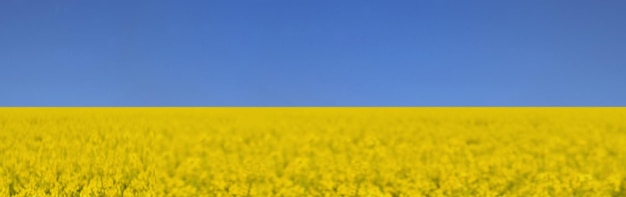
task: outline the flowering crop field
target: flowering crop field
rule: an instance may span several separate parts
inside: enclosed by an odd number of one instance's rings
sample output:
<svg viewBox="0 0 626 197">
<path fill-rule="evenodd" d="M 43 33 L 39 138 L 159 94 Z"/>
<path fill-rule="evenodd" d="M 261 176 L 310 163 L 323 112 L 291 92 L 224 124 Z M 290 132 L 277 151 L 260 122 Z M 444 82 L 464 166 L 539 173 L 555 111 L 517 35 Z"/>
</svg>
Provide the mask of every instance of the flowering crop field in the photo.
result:
<svg viewBox="0 0 626 197">
<path fill-rule="evenodd" d="M 626 196 L 626 108 L 341 108 L 312 108 L 0 108 L 0 196 Z"/>
</svg>

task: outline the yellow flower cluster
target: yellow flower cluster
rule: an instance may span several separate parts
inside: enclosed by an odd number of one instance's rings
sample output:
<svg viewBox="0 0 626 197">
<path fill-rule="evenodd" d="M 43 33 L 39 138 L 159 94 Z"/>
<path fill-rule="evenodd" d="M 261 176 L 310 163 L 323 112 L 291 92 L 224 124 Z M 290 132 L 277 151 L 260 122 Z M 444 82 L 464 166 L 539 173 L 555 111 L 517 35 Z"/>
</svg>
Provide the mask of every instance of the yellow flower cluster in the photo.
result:
<svg viewBox="0 0 626 197">
<path fill-rule="evenodd" d="M 390 196 L 626 196 L 626 108 L 0 108 L 0 196 Z"/>
</svg>

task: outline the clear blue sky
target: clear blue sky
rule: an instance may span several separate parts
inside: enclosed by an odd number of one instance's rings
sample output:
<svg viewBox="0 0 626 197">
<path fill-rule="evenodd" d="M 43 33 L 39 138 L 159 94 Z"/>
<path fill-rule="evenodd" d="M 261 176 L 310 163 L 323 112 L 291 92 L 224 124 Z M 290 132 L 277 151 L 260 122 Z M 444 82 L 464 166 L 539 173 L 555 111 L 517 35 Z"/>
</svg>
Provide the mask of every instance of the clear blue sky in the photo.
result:
<svg viewBox="0 0 626 197">
<path fill-rule="evenodd" d="M 341 0 L 226 0 L 222 1 L 146 0 L 65 0 L 61 1 L 1 0 L 0 5 L 0 106 L 345 106 L 402 106 L 533 105 L 597 105 L 626 106 L 626 0 L 589 1 L 560 1 L 538 0 L 503 1 L 469 1 L 429 0 L 425 1 Z"/>
</svg>

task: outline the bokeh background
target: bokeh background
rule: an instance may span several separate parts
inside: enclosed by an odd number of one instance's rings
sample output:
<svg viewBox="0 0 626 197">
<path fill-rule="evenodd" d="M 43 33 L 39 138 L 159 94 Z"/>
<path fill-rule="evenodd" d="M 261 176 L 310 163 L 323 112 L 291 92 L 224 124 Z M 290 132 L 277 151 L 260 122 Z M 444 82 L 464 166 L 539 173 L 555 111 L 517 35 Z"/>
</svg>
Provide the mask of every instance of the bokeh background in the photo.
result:
<svg viewBox="0 0 626 197">
<path fill-rule="evenodd" d="M 36 1 L 32 0 L 1 0 L 0 5 L 0 106 L 624 106 L 626 102 L 626 1 L 548 1 L 542 0 L 508 1 L 431 1 L 331 0 L 225 0 L 221 1 L 91 0 Z"/>
</svg>

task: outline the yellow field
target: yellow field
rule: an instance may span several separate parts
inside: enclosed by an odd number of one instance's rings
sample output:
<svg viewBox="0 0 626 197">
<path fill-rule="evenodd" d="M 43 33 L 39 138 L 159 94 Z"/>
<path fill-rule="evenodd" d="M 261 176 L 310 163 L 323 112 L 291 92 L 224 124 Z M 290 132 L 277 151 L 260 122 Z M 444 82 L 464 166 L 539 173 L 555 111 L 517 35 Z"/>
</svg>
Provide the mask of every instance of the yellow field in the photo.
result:
<svg viewBox="0 0 626 197">
<path fill-rule="evenodd" d="M 0 196 L 300 196 L 626 196 L 626 108 L 0 108 Z"/>
</svg>

